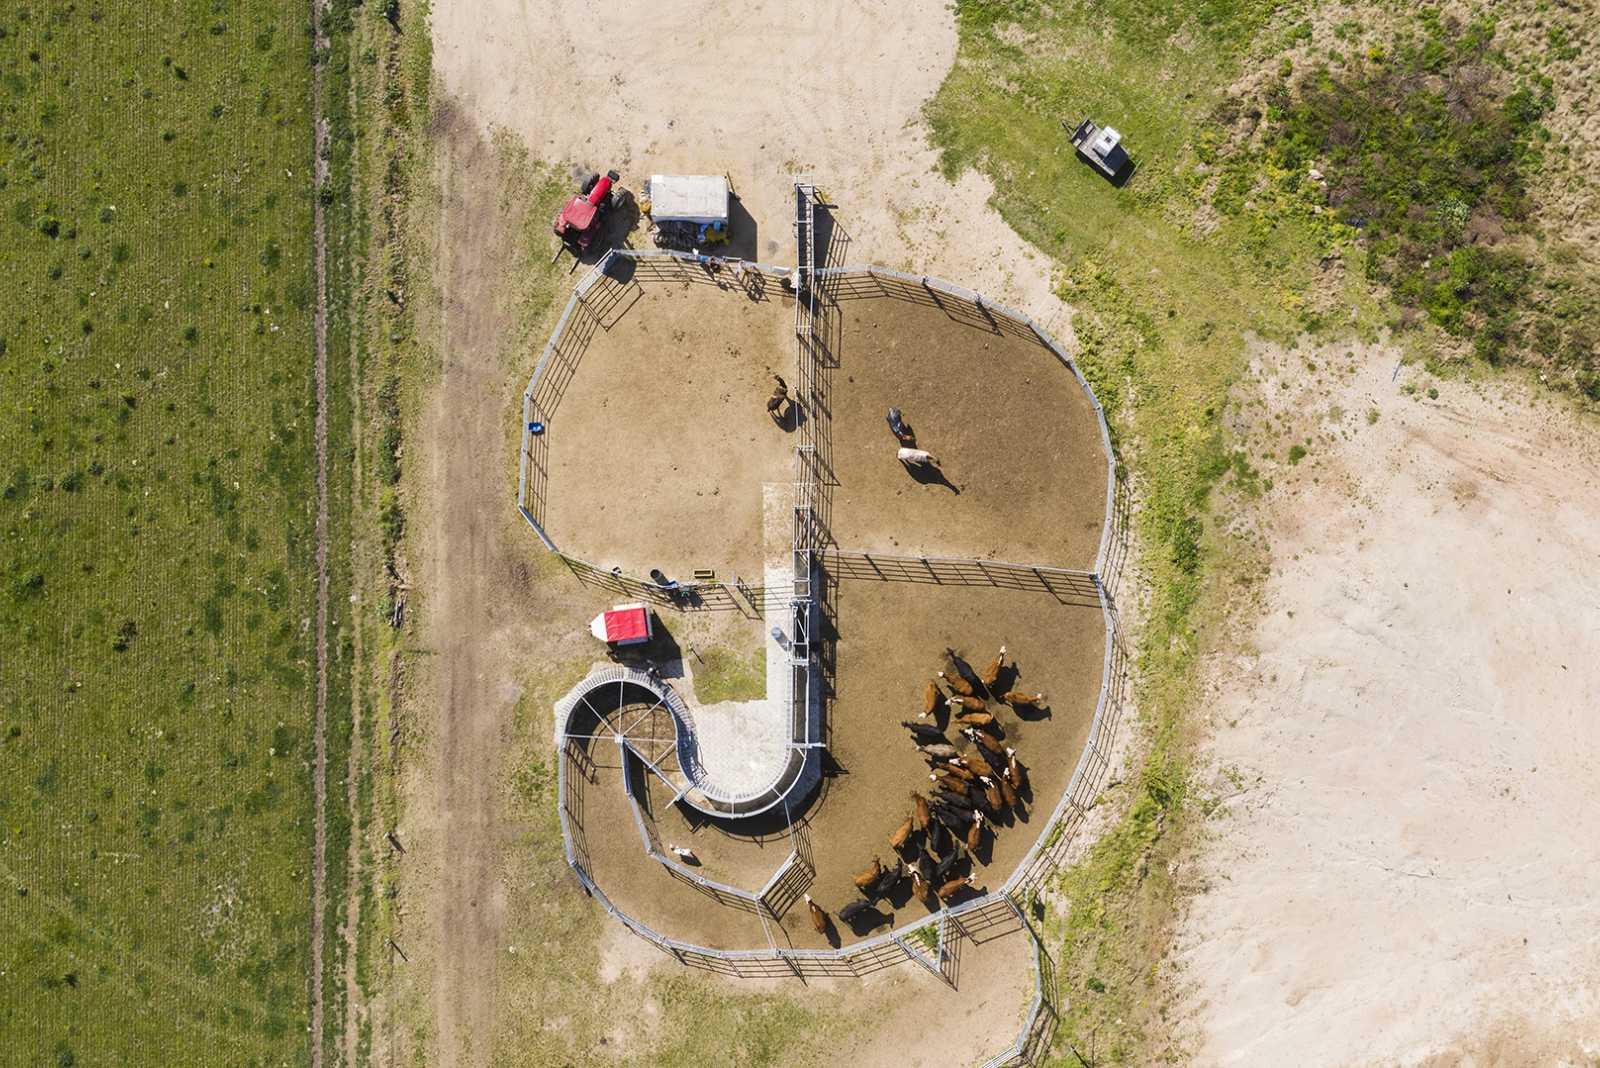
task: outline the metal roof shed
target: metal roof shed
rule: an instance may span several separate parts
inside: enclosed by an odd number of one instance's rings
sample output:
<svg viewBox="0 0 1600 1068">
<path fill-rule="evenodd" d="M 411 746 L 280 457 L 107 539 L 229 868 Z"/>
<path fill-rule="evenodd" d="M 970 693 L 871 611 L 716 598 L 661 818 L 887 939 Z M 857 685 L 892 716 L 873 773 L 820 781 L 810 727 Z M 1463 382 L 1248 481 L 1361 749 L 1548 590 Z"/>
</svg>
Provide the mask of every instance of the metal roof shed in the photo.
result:
<svg viewBox="0 0 1600 1068">
<path fill-rule="evenodd" d="M 726 177 L 716 176 L 652 175 L 649 188 L 650 213 L 657 222 L 689 222 L 701 225 L 727 227 L 730 193 Z"/>
</svg>

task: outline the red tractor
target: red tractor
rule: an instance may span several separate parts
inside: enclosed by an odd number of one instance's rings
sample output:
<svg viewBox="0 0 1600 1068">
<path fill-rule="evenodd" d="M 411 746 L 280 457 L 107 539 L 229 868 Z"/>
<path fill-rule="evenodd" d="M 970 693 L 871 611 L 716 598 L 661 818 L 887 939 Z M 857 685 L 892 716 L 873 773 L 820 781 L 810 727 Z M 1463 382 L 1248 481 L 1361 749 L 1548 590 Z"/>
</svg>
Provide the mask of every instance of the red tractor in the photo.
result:
<svg viewBox="0 0 1600 1068">
<path fill-rule="evenodd" d="M 613 208 L 620 207 L 626 194 L 616 183 L 621 175 L 614 169 L 604 175 L 592 174 L 583 182 L 578 193 L 571 198 L 554 219 L 553 231 L 565 247 L 577 256 L 588 250 L 601 233 L 606 215 Z"/>
</svg>

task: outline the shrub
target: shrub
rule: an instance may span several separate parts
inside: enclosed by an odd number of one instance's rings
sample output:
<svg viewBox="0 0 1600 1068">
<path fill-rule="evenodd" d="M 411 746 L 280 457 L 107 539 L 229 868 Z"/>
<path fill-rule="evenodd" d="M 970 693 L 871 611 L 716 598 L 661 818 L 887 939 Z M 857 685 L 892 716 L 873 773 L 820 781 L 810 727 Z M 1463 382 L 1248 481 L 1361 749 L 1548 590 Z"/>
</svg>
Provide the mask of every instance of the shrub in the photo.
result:
<svg viewBox="0 0 1600 1068">
<path fill-rule="evenodd" d="M 32 598 L 41 594 L 45 585 L 45 577 L 42 572 L 35 570 L 23 574 L 13 582 L 13 599 L 19 601 Z"/>
<path fill-rule="evenodd" d="M 391 486 L 398 483 L 401 471 L 399 457 L 399 451 L 401 443 L 401 429 L 396 423 L 389 423 L 384 427 L 382 445 L 379 456 L 380 476 L 384 483 Z"/>
<path fill-rule="evenodd" d="M 384 491 L 380 508 L 380 522 L 386 547 L 392 548 L 398 544 L 404 531 L 405 517 L 396 493 L 392 489 Z"/>
<path fill-rule="evenodd" d="M 1518 321 L 1536 273 L 1521 253 L 1493 247 L 1493 234 L 1526 221 L 1531 209 L 1524 174 L 1537 161 L 1538 122 L 1554 102 L 1547 79 L 1533 79 L 1507 91 L 1494 69 L 1501 58 L 1490 49 L 1495 26 L 1484 18 L 1464 25 L 1434 11 L 1422 14 L 1423 37 L 1396 39 L 1391 50 L 1341 73 L 1322 66 L 1292 86 L 1285 78 L 1269 91 L 1266 145 L 1275 163 L 1295 175 L 1317 166 L 1326 176 L 1328 201 L 1338 219 L 1358 229 L 1366 246 L 1365 271 L 1372 280 L 1388 285 L 1398 303 L 1421 312 L 1446 331 L 1459 336 L 1475 335 L 1475 348 L 1484 359 L 1497 360 L 1520 341 Z"/>
<path fill-rule="evenodd" d="M 137 623 L 130 619 L 124 619 L 119 626 L 111 643 L 112 649 L 117 652 L 125 652 L 130 646 L 137 633 Z"/>
</svg>

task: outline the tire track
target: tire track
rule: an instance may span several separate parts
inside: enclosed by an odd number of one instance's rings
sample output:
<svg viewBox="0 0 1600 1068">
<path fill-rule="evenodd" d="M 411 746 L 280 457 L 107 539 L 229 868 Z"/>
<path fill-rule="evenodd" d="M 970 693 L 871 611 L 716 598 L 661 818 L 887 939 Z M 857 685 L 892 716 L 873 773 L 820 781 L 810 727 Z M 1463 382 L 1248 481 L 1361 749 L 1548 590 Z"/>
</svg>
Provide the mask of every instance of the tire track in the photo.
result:
<svg viewBox="0 0 1600 1068">
<path fill-rule="evenodd" d="M 328 573 L 327 352 L 326 215 L 320 195 L 313 196 L 314 263 L 315 443 L 317 465 L 316 566 L 317 571 L 315 745 L 314 772 L 314 847 L 312 864 L 311 965 L 311 1068 L 322 1068 L 324 1061 L 323 1037 L 324 913 L 326 905 L 326 813 L 328 657 L 327 638 L 329 583 Z M 313 56 L 312 100 L 314 156 L 314 194 L 320 194 L 328 179 L 328 124 L 323 112 L 324 60 L 330 42 L 323 23 L 325 0 L 310 0 Z"/>
<path fill-rule="evenodd" d="M 350 678 L 350 754 L 347 764 L 345 801 L 350 828 L 346 862 L 348 870 L 341 937 L 344 950 L 342 983 L 345 1001 L 345 1015 L 340 1060 L 348 1068 L 357 1064 L 361 1013 L 365 1011 L 357 978 L 358 947 L 361 919 L 361 886 L 364 873 L 362 846 L 369 827 L 361 812 L 358 761 L 367 759 L 367 747 L 363 740 L 362 697 L 366 667 L 363 625 L 353 620 Z M 352 487 L 355 496 L 365 484 L 363 418 L 358 332 L 351 331 L 349 349 L 351 396 Z M 356 270 L 352 264 L 348 269 L 351 292 L 355 292 Z M 358 113 L 355 104 L 355 88 L 351 85 L 351 113 Z"/>
</svg>

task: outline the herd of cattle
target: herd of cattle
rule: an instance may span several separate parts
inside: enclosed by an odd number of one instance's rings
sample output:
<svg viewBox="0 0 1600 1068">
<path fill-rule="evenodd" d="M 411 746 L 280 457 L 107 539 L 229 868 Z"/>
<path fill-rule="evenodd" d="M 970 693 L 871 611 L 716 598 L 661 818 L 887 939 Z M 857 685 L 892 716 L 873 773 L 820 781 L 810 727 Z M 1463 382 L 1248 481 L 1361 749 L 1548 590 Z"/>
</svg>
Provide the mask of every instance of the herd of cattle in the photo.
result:
<svg viewBox="0 0 1600 1068">
<path fill-rule="evenodd" d="M 973 861 L 990 837 L 1015 814 L 1025 814 L 1024 802 L 1031 800 L 1026 770 L 1013 747 L 1004 744 L 1005 730 L 990 708 L 990 702 L 1026 712 L 1044 708 L 1045 695 L 1006 688 L 1017 672 L 1002 644 L 996 657 L 977 671 L 952 649 L 945 649 L 948 670 L 940 670 L 925 686 L 917 719 L 901 721 L 929 766 L 927 789 L 910 793 L 910 813 L 888 836 L 893 861 L 886 866 L 878 854 L 852 881 L 862 896 L 837 909 L 838 920 L 854 927 L 879 899 L 893 896 L 908 878 L 912 895 L 934 908 L 955 898 L 975 884 Z M 829 934 L 829 914 L 807 894 L 804 898 L 817 934 Z"/>
</svg>

